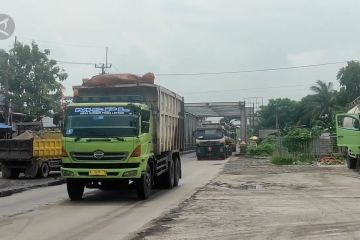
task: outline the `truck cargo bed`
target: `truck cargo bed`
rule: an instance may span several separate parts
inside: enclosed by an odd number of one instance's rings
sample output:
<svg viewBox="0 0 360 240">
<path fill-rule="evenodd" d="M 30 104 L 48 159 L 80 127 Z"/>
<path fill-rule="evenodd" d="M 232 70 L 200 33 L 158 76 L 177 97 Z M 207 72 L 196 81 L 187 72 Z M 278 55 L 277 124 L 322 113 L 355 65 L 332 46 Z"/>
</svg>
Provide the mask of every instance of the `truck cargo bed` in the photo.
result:
<svg viewBox="0 0 360 240">
<path fill-rule="evenodd" d="M 27 140 L 20 139 L 4 139 L 0 140 L 0 162 L 2 161 L 15 160 L 28 160 L 32 159 L 33 155 L 33 139 L 25 139 Z"/>
</svg>

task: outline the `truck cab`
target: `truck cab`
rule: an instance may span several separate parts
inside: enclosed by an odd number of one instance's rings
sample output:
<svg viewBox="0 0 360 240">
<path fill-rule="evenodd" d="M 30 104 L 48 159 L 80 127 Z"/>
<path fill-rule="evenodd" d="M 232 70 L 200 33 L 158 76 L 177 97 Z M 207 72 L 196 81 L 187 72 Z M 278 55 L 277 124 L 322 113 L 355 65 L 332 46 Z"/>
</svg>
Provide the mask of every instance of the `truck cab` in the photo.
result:
<svg viewBox="0 0 360 240">
<path fill-rule="evenodd" d="M 136 103 L 76 103 L 68 106 L 66 113 L 66 119 L 64 129 L 64 150 L 62 174 L 66 178 L 71 179 L 75 178 L 85 185 L 94 187 L 105 188 L 111 186 L 111 179 L 123 179 L 126 181 L 133 178 L 140 178 L 142 173 L 146 171 L 147 161 L 152 155 L 153 151 L 152 136 L 152 124 L 151 111 L 147 105 Z M 70 188 L 76 189 L 76 183 L 74 188 L 70 183 Z M 98 177 L 101 181 L 95 181 Z M 105 177 L 108 181 L 104 181 Z"/>
<path fill-rule="evenodd" d="M 360 153 L 360 123 L 359 125 L 360 117 L 359 113 L 350 114 L 352 113 L 348 113 L 346 114 L 336 114 L 336 119 L 337 145 L 346 149 L 347 165 L 349 169 L 356 169 L 359 163 Z"/>
</svg>

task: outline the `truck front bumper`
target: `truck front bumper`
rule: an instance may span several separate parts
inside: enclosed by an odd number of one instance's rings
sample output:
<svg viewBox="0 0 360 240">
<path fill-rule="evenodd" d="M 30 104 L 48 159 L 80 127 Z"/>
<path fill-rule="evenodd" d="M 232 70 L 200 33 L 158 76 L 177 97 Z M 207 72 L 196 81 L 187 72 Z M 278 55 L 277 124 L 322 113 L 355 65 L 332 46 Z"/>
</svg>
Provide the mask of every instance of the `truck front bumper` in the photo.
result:
<svg viewBox="0 0 360 240">
<path fill-rule="evenodd" d="M 205 158 L 219 157 L 223 157 L 225 152 L 226 152 L 226 147 L 223 145 L 213 145 L 209 146 L 197 146 L 196 149 L 196 154 L 198 157 Z"/>
<path fill-rule="evenodd" d="M 110 179 L 108 178 L 117 179 L 128 179 L 141 178 L 142 170 L 141 165 L 136 163 L 130 164 L 125 164 L 116 166 L 116 165 L 110 168 L 105 165 L 99 164 L 99 167 L 94 164 L 89 165 L 82 163 L 63 163 L 63 167 L 61 168 L 62 176 L 65 178 L 83 178 L 89 179 L 93 178 L 96 179 L 103 178 Z"/>
</svg>

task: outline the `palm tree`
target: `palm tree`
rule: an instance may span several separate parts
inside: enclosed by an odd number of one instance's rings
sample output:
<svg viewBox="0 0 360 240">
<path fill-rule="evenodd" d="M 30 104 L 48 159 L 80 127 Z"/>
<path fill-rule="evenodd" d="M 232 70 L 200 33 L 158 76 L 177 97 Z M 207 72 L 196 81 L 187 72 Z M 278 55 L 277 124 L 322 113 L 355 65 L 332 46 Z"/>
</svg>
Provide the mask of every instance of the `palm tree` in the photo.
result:
<svg viewBox="0 0 360 240">
<path fill-rule="evenodd" d="M 310 91 L 311 90 L 315 93 L 312 97 L 312 101 L 313 105 L 312 107 L 313 119 L 316 120 L 322 120 L 327 125 L 331 123 L 332 123 L 333 115 L 336 109 L 336 97 L 337 93 L 333 88 L 333 84 L 332 82 L 326 83 L 320 80 L 318 80 L 315 85 L 310 87 Z"/>
</svg>

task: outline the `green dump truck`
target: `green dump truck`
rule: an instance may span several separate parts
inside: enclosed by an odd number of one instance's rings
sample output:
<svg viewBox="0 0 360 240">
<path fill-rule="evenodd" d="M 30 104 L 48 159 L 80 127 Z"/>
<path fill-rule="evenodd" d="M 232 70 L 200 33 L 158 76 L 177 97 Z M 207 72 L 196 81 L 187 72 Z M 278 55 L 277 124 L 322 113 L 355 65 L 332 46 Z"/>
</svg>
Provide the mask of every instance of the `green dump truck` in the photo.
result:
<svg viewBox="0 0 360 240">
<path fill-rule="evenodd" d="M 360 156 L 360 123 L 359 125 L 360 117 L 360 95 L 351 105 L 351 109 L 347 113 L 341 114 L 336 114 L 337 145 L 344 148 L 346 153 L 347 161 L 347 165 L 349 169 L 353 169 L 358 168 L 360 161 L 359 162 Z"/>
<path fill-rule="evenodd" d="M 184 146 L 184 109 L 183 98 L 175 93 L 163 87 L 154 84 L 137 82 L 107 86 L 73 86 L 74 94 L 73 103 L 67 106 L 64 127 L 63 156 L 62 175 L 66 178 L 68 195 L 71 200 L 78 200 L 82 199 L 84 188 L 115 189 L 121 187 L 135 186 L 139 199 L 147 199 L 153 187 L 170 189 L 177 186 L 182 175 L 181 168 L 180 152 Z"/>
</svg>

